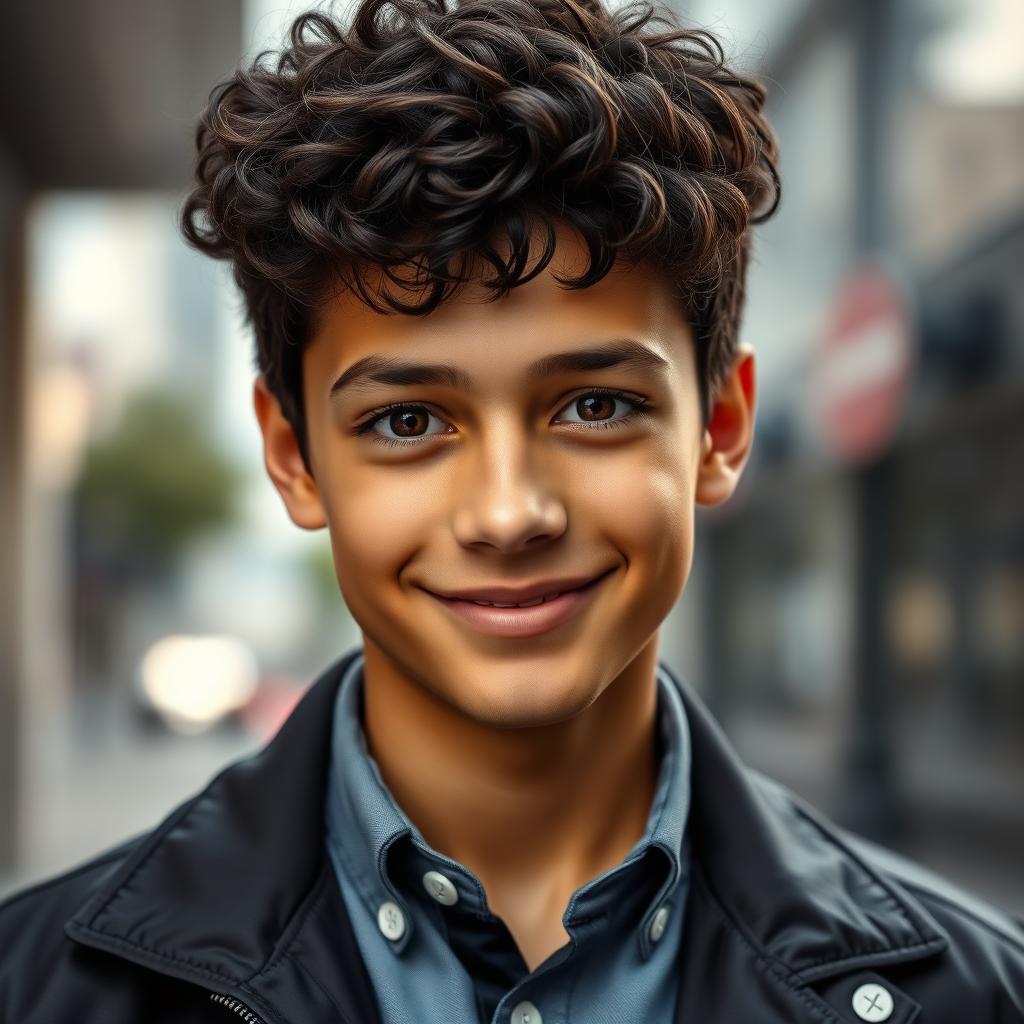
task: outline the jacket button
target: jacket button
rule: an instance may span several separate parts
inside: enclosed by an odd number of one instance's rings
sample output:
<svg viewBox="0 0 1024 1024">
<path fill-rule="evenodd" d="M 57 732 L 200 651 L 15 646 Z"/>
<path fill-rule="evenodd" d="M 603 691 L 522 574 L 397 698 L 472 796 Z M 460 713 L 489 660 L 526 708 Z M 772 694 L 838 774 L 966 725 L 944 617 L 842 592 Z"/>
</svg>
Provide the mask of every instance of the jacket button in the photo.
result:
<svg viewBox="0 0 1024 1024">
<path fill-rule="evenodd" d="M 378 923 L 380 930 L 384 936 L 391 940 L 398 940 L 405 931 L 405 924 L 404 915 L 400 907 L 392 901 L 386 901 L 380 905 L 378 912 Z"/>
<path fill-rule="evenodd" d="M 534 1004 L 529 1001 L 522 1001 L 513 1008 L 511 1015 L 511 1024 L 543 1024 L 540 1012 Z"/>
<path fill-rule="evenodd" d="M 453 906 L 458 900 L 458 893 L 452 882 L 443 874 L 437 871 L 431 870 L 424 874 L 422 880 L 426 891 L 438 902 L 447 906 Z"/>
<path fill-rule="evenodd" d="M 669 908 L 663 905 L 656 912 L 651 921 L 649 929 L 649 935 L 650 939 L 653 943 L 657 943 L 661 938 L 664 933 L 669 914 Z"/>
<path fill-rule="evenodd" d="M 862 1020 L 870 1022 L 881 1022 L 887 1020 L 892 1014 L 894 1007 L 894 1001 L 889 991 L 882 986 L 874 983 L 867 983 L 857 988 L 852 997 L 852 1007 L 857 1016 Z"/>
</svg>

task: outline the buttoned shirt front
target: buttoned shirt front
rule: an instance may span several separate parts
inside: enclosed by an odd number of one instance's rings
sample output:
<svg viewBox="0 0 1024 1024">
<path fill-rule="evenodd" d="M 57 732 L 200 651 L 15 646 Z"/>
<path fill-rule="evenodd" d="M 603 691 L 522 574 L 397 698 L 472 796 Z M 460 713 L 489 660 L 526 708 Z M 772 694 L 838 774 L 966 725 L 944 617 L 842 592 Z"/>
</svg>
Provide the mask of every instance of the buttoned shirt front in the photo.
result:
<svg viewBox="0 0 1024 1024">
<path fill-rule="evenodd" d="M 575 890 L 562 917 L 569 940 L 531 972 L 504 922 L 489 910 L 483 884 L 469 868 L 432 848 L 393 799 L 367 746 L 363 726 L 363 657 L 361 651 L 341 682 L 334 706 L 332 748 L 326 799 L 327 849 L 379 1004 L 382 1024 L 426 1020 L 460 1024 L 668 1024 L 673 1020 L 677 994 L 678 958 L 689 885 L 689 842 L 686 832 L 690 787 L 690 743 L 685 711 L 679 696 L 659 664 L 657 674 L 658 779 L 644 834 L 621 863 Z"/>
</svg>

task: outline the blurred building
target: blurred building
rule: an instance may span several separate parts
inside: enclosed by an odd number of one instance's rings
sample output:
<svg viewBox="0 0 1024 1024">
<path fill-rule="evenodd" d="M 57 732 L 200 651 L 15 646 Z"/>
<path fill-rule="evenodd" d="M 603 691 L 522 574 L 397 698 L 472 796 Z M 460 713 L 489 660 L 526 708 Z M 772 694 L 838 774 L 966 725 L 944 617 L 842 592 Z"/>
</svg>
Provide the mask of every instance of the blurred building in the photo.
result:
<svg viewBox="0 0 1024 1024">
<path fill-rule="evenodd" d="M 32 201 L 47 192 L 71 190 L 180 190 L 191 174 L 194 118 L 211 84 L 231 69 L 237 59 L 241 36 L 242 0 L 161 2 L 157 0 L 105 0 L 97 3 L 57 0 L 45 5 L 17 1 L 0 5 L 0 33 L 10 46 L 0 74 L 5 101 L 0 110 L 0 402 L 0 527 L 4 540 L 0 557 L 0 873 L 13 867 L 18 849 L 23 738 L 30 733 L 31 703 L 60 699 L 64 676 L 39 670 L 38 658 L 59 657 L 69 642 L 66 635 L 49 635 L 41 652 L 28 625 L 38 608 L 67 599 L 58 582 L 44 578 L 53 565 L 37 561 L 41 551 L 25 543 L 34 500 L 27 483 L 30 406 L 38 384 L 36 354 L 27 347 L 28 244 L 26 227 Z M 63 434 L 51 438 L 54 453 L 73 441 L 75 409 L 82 407 L 81 377 L 49 378 L 51 407 L 60 410 Z"/>
<path fill-rule="evenodd" d="M 1024 69 L 1011 49 L 1024 24 L 1024 11 L 1014 4 L 874 0 L 862 3 L 781 4 L 784 36 L 766 29 L 766 15 L 743 22 L 742 3 L 696 4 L 696 22 L 754 26 L 765 32 L 746 42 L 770 90 L 770 116 L 780 135 L 784 199 L 776 219 L 760 230 L 743 335 L 758 351 L 760 394 L 754 452 L 735 500 L 699 520 L 695 572 L 678 612 L 678 656 L 748 758 L 850 826 L 952 875 L 997 902 L 1024 908 L 1024 625 L 1024 289 Z M 850 462 L 834 452 L 815 407 L 820 385 L 814 365 L 826 342 L 842 288 L 865 262 L 883 268 L 905 300 L 913 363 L 889 440 L 871 460 Z"/>
</svg>

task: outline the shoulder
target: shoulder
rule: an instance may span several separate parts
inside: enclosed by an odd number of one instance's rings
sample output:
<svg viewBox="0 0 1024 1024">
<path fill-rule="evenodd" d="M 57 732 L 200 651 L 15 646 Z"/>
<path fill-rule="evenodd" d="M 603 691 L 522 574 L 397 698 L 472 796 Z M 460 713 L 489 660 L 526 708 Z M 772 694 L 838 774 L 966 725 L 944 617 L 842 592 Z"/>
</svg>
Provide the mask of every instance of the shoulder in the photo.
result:
<svg viewBox="0 0 1024 1024">
<path fill-rule="evenodd" d="M 920 965 L 920 983 L 931 995 L 929 1005 L 940 1005 L 985 1007 L 993 1022 L 1024 1022 L 1024 921 L 1016 913 L 998 908 L 970 893 L 949 879 L 902 855 L 869 840 L 834 827 L 841 839 L 852 852 L 891 885 L 895 885 L 918 901 L 948 938 L 948 946 L 944 954 L 933 962 Z"/>
<path fill-rule="evenodd" d="M 865 838 L 832 825 L 833 830 L 849 849 L 881 875 L 914 896 L 949 935 L 954 948 L 963 952 L 986 953 L 993 964 L 999 964 L 1008 971 L 1007 978 L 1015 976 L 1024 1008 L 1024 918 L 1015 912 L 998 908 L 966 890 L 950 879 L 905 856 Z"/>
<path fill-rule="evenodd" d="M 17 891 L 0 902 L 0 990 L 15 975 L 26 981 L 38 970 L 45 970 L 59 957 L 66 955 L 69 943 L 64 933 L 64 924 L 124 862 L 149 833 L 145 832 L 128 839 L 59 874 Z"/>
<path fill-rule="evenodd" d="M 150 832 L 146 831 L 125 840 L 60 873 L 22 888 L 0 900 L 0 948 L 4 948 L 2 940 L 10 935 L 15 928 L 20 935 L 25 924 L 42 915 L 67 912 L 69 917 L 108 876 L 120 866 Z"/>
<path fill-rule="evenodd" d="M 956 1000 L 975 995 L 981 1005 L 991 1006 L 996 1021 L 1024 1021 L 1024 919 L 1015 911 L 998 908 L 939 873 L 906 856 L 841 827 L 780 784 L 751 770 L 756 786 L 788 805 L 789 812 L 819 831 L 823 839 L 840 854 L 875 879 L 880 887 L 921 909 L 947 941 L 945 952 L 919 964 L 920 977 L 930 994 L 929 1005 L 935 1005 L 936 996 Z"/>
<path fill-rule="evenodd" d="M 130 866 L 131 858 L 142 849 L 153 830 L 134 836 L 72 868 L 14 893 L 0 902 L 0 1021 L 4 1024 L 38 1024 L 87 1019 L 109 1022 L 145 1021 L 149 1024 L 181 1024 L 220 1019 L 223 1014 L 211 1012 L 208 991 L 149 970 L 131 961 L 72 940 L 64 926 L 118 872 Z"/>
</svg>

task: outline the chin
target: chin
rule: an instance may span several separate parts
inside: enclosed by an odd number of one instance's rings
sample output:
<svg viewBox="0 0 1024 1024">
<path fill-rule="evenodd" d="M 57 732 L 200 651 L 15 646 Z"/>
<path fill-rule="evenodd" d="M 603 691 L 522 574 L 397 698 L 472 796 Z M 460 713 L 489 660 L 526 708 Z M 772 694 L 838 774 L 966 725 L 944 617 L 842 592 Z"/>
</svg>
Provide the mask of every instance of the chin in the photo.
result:
<svg viewBox="0 0 1024 1024">
<path fill-rule="evenodd" d="M 482 687 L 477 683 L 472 693 L 463 695 L 454 703 L 460 711 L 480 724 L 496 728 L 516 729 L 546 726 L 571 718 L 585 710 L 596 699 L 597 694 L 585 693 L 563 686 L 548 686 L 542 678 L 535 677 L 516 685 L 494 685 Z"/>
</svg>

